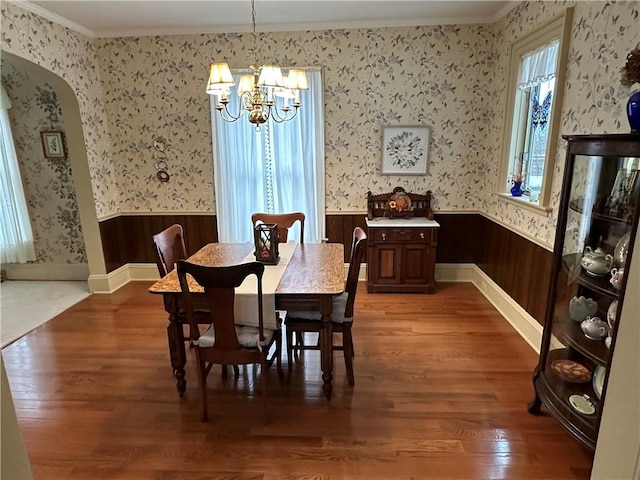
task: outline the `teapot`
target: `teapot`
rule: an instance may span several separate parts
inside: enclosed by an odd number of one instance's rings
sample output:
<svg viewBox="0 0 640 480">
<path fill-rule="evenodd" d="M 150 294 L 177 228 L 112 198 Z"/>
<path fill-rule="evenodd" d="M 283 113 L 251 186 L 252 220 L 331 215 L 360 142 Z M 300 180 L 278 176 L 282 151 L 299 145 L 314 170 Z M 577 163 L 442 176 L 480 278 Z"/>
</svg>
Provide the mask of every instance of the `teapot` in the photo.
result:
<svg viewBox="0 0 640 480">
<path fill-rule="evenodd" d="M 575 296 L 570 300 L 569 307 L 569 311 L 571 319 L 577 322 L 581 322 L 589 316 L 593 316 L 596 314 L 598 305 L 596 301 L 591 298 L 587 298 L 583 296 L 579 297 Z"/>
<path fill-rule="evenodd" d="M 598 317 L 594 317 L 588 316 L 580 325 L 583 332 L 586 337 L 592 340 L 600 340 L 607 336 L 608 330 L 607 324 L 602 320 Z"/>
<path fill-rule="evenodd" d="M 585 252 L 580 262 L 582 267 L 586 270 L 586 273 L 592 276 L 604 276 L 609 272 L 613 264 L 613 259 L 612 255 L 606 253 L 599 247 L 593 250 L 588 246 L 585 247 Z"/>
</svg>

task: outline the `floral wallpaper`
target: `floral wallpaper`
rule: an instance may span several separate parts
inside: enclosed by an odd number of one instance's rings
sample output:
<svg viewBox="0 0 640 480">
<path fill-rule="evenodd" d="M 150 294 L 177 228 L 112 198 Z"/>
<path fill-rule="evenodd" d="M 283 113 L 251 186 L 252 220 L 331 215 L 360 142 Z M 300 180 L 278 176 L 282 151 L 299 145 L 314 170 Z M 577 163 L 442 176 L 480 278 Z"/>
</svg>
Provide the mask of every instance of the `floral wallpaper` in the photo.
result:
<svg viewBox="0 0 640 480">
<path fill-rule="evenodd" d="M 560 134 L 626 133 L 630 131 L 625 112 L 626 102 L 630 94 L 630 89 L 621 85 L 619 72 L 629 51 L 640 44 L 640 1 L 596 1 L 580 2 L 552 1 L 520 3 L 495 25 L 496 36 L 495 65 L 490 82 L 490 98 L 496 99 L 492 104 L 492 115 L 496 120 L 489 128 L 486 143 L 486 167 L 479 178 L 482 185 L 496 185 L 499 172 L 505 100 L 501 93 L 506 89 L 510 45 L 539 24 L 554 17 L 567 7 L 573 5 L 574 9 L 568 64 L 562 110 Z M 484 212 L 498 221 L 528 234 L 552 248 L 553 244 L 566 151 L 566 142 L 560 138 L 555 159 L 551 204 L 553 211 L 547 217 L 520 207 L 505 203 L 492 194 L 495 188 L 483 188 L 480 192 Z"/>
<path fill-rule="evenodd" d="M 490 29 L 482 25 L 340 30 L 264 34 L 263 44 L 268 46 L 262 57 L 283 65 L 322 66 L 325 98 L 326 172 L 326 206 L 329 211 L 364 211 L 366 191 L 385 192 L 400 184 L 417 192 L 433 189 L 436 207 L 452 210 L 479 208 L 472 186 L 473 175 L 481 166 L 478 151 L 490 111 L 484 103 L 475 101 L 487 87 L 482 83 L 488 69 L 487 63 L 477 59 L 489 57 L 492 43 Z M 204 91 L 208 65 L 212 59 L 226 58 L 233 68 L 247 67 L 251 62 L 249 34 L 235 35 L 206 35 L 99 39 L 97 45 L 108 102 L 109 131 L 114 132 L 114 150 L 119 172 L 120 208 L 124 211 L 192 210 L 213 211 L 214 205 L 210 113 L 209 98 Z M 405 177 L 380 175 L 382 125 L 428 125 L 433 131 L 429 147 L 429 176 Z M 171 180 L 162 184 L 156 180 L 152 140 L 156 134 L 169 138 L 167 165 Z"/>
<path fill-rule="evenodd" d="M 479 211 L 551 247 L 553 240 L 565 149 L 562 139 L 554 163 L 553 212 L 547 217 L 501 201 L 494 194 L 499 169 L 509 48 L 511 43 L 567 6 L 575 5 L 568 75 L 562 110 L 562 133 L 628 132 L 623 110 L 630 90 L 619 85 L 618 72 L 628 51 L 640 42 L 638 23 L 639 2 L 567 2 L 559 0 L 521 2 L 496 24 L 452 25 L 392 28 L 350 29 L 262 33 L 263 59 L 287 65 L 323 67 L 325 112 L 326 210 L 365 213 L 365 191 L 385 192 L 400 184 L 412 191 L 433 190 L 436 211 Z M 208 212 L 215 211 L 209 97 L 203 92 L 209 61 L 225 58 L 233 69 L 246 67 L 252 62 L 250 34 L 214 34 L 88 39 L 3 2 L 2 9 L 3 22 L 9 21 L 9 28 L 3 28 L 2 48 L 42 64 L 67 79 L 79 96 L 98 216 L 123 212 Z M 428 125 L 431 131 L 427 175 L 406 177 L 380 175 L 382 130 L 384 125 Z M 156 178 L 153 139 L 160 134 L 169 140 L 166 161 L 171 180 L 161 184 Z"/>
<path fill-rule="evenodd" d="M 12 107 L 9 111 L 15 146 L 23 181 L 35 242 L 37 263 L 86 263 L 87 261 L 69 159 L 45 159 L 41 143 L 40 132 L 44 130 L 64 130 L 62 119 L 62 110 L 57 94 L 51 85 L 32 78 L 3 59 L 1 65 L 2 81 L 12 102 Z"/>
<path fill-rule="evenodd" d="M 111 142 L 111 136 L 107 129 L 105 105 L 110 101 L 104 93 L 98 66 L 100 61 L 96 57 L 96 50 L 92 39 L 23 9 L 14 3 L 0 2 L 0 19 L 2 27 L 0 46 L 2 50 L 26 59 L 56 74 L 67 82 L 77 97 L 83 130 L 97 215 L 101 217 L 118 211 L 119 198 L 118 178 L 112 160 L 114 153 Z"/>
</svg>

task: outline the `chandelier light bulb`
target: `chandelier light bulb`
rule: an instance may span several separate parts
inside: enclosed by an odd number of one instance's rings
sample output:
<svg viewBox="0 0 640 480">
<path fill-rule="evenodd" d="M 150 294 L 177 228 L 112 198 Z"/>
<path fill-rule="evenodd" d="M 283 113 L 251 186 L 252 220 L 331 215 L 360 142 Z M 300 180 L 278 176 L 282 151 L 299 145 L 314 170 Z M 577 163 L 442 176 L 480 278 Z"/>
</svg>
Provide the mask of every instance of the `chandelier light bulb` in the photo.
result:
<svg viewBox="0 0 640 480">
<path fill-rule="evenodd" d="M 258 46 L 255 19 L 255 0 L 251 0 L 253 49 L 255 62 L 251 67 L 254 75 L 243 75 L 238 82 L 237 93 L 240 98 L 238 114 L 233 114 L 229 108 L 229 96 L 231 88 L 236 84 L 227 62 L 213 62 L 210 66 L 206 93 L 218 97 L 218 102 L 215 107 L 224 121 L 235 122 L 243 116 L 245 111 L 249 112 L 247 116 L 250 123 L 255 124 L 257 129 L 270 118 L 279 123 L 291 120 L 297 115 L 298 110 L 301 106 L 299 91 L 308 88 L 308 84 L 305 72 L 301 69 L 290 69 L 288 75 L 284 77 L 281 68 L 274 64 L 264 64 L 260 66 L 258 59 Z M 275 97 L 284 98 L 278 107 Z M 294 98 L 293 109 L 289 105 L 289 101 Z"/>
</svg>

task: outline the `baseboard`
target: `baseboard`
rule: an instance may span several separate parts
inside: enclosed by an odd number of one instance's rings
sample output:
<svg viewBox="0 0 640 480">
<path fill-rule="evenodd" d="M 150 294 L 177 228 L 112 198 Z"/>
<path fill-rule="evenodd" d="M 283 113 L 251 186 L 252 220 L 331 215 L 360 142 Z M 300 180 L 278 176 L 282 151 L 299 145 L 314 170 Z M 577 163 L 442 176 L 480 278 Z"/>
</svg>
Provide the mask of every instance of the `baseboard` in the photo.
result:
<svg viewBox="0 0 640 480">
<path fill-rule="evenodd" d="M 477 266 L 473 265 L 473 272 L 471 281 L 492 304 L 531 347 L 539 355 L 543 329 L 542 325 L 505 292 L 487 275 Z"/>
<path fill-rule="evenodd" d="M 475 269 L 477 268 L 474 264 L 468 263 L 470 264 L 436 264 L 435 277 L 437 282 L 471 282 L 475 283 L 476 277 Z"/>
<path fill-rule="evenodd" d="M 86 281 L 89 276 L 89 269 L 88 264 L 76 264 L 29 263 L 25 264 L 6 264 L 2 266 L 7 280 L 52 280 L 75 281 Z"/>
<path fill-rule="evenodd" d="M 90 275 L 88 282 L 90 292 L 98 294 L 109 294 L 114 292 L 131 281 L 129 265 L 124 265 L 106 275 Z"/>
<path fill-rule="evenodd" d="M 129 264 L 129 269 L 130 279 L 133 281 L 155 281 L 160 279 L 160 278 L 157 266 L 158 265 L 152 264 L 134 263 L 136 264 Z"/>
<path fill-rule="evenodd" d="M 96 294 L 105 293 L 112 293 L 109 283 L 109 279 L 108 275 L 104 274 L 105 275 L 90 275 L 88 279 L 88 288 L 91 293 L 98 293 Z"/>
</svg>

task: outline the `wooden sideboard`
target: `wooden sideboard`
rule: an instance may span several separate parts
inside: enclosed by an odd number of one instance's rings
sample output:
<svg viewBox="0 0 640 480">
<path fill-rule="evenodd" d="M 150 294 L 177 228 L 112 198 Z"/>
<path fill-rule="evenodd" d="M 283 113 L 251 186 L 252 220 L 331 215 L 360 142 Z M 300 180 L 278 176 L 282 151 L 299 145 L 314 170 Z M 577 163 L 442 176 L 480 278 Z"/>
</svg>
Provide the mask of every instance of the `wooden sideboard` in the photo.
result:
<svg viewBox="0 0 640 480">
<path fill-rule="evenodd" d="M 435 265 L 439 224 L 435 221 L 431 205 L 431 192 L 427 191 L 425 195 L 407 192 L 401 187 L 397 187 L 391 192 L 374 195 L 370 192 L 367 193 L 367 217 L 366 221 L 369 233 L 367 257 L 367 288 L 370 293 L 383 292 L 394 292 L 403 293 L 407 292 L 430 293 L 435 292 Z"/>
<path fill-rule="evenodd" d="M 409 292 L 424 293 L 433 293 L 435 289 L 435 264 L 439 224 L 435 220 L 430 220 L 425 217 L 414 217 L 394 219 L 379 217 L 367 221 L 369 235 L 368 239 L 367 272 L 367 288 L 369 293 L 387 292 L 405 293 Z"/>
</svg>

